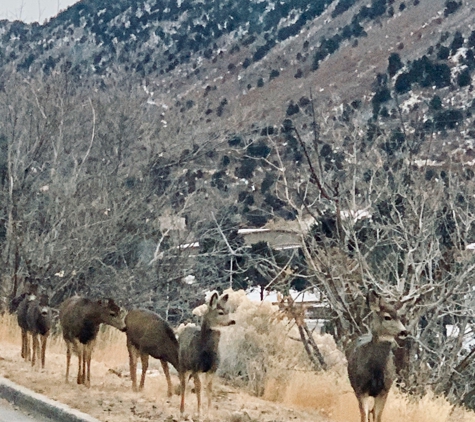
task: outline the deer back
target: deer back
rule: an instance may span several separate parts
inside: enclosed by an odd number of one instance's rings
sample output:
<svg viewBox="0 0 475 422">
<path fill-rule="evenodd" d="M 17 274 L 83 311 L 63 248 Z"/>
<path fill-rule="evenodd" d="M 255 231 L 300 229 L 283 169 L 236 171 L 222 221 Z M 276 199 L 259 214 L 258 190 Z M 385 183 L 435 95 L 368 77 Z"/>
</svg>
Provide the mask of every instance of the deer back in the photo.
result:
<svg viewBox="0 0 475 422">
<path fill-rule="evenodd" d="M 105 323 L 121 330 L 125 330 L 125 324 L 121 315 L 120 309 L 112 299 L 94 301 L 90 299 L 77 296 L 74 296 L 64 301 L 60 308 L 59 318 L 63 331 L 63 336 L 66 341 L 73 341 L 76 337 L 82 344 L 86 344 L 96 338 L 101 323 Z"/>
<path fill-rule="evenodd" d="M 17 310 L 17 322 L 21 329 L 26 330 L 28 329 L 27 315 L 28 309 L 29 299 L 28 301 L 29 296 L 25 295 L 24 295 L 22 299 L 19 303 Z"/>
<path fill-rule="evenodd" d="M 167 322 L 154 312 L 148 310 L 139 309 L 129 311 L 125 318 L 126 332 L 127 338 L 130 343 L 141 352 L 145 353 L 157 359 L 162 359 L 168 361 L 178 370 L 178 342 L 173 331 Z"/>
<path fill-rule="evenodd" d="M 28 309 L 31 301 L 34 301 L 37 297 L 39 286 L 38 284 L 27 281 L 23 288 L 22 294 L 16 299 L 15 304 L 17 303 L 17 320 L 20 327 L 24 330 L 28 330 L 28 323 L 27 319 Z"/>
</svg>

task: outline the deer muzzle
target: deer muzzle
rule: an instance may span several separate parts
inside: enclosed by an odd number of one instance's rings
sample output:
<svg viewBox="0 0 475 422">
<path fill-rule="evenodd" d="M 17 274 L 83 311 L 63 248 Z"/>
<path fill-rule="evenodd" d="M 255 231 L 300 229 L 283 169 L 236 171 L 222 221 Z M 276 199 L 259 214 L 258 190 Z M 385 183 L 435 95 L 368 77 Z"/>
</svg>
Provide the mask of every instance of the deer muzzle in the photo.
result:
<svg viewBox="0 0 475 422">
<path fill-rule="evenodd" d="M 404 330 L 400 332 L 397 337 L 402 340 L 406 338 L 409 334 L 407 330 Z"/>
</svg>

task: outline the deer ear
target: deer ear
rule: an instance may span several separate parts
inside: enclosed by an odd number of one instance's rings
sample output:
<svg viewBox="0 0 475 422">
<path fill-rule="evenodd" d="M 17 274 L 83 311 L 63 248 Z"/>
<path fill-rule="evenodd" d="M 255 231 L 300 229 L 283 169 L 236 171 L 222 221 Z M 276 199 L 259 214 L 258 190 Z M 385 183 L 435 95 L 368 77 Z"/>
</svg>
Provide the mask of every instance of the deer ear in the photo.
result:
<svg viewBox="0 0 475 422">
<path fill-rule="evenodd" d="M 216 306 L 218 299 L 218 294 L 215 292 L 214 292 L 211 297 L 209 301 L 209 306 L 210 308 L 214 308 Z"/>
<path fill-rule="evenodd" d="M 380 310 L 380 303 L 381 299 L 379 295 L 373 290 L 370 290 L 368 294 L 367 300 L 370 310 L 374 312 L 379 312 Z"/>
<path fill-rule="evenodd" d="M 220 302 L 221 303 L 226 304 L 229 298 L 229 294 L 226 293 L 225 295 L 221 296 L 219 300 Z"/>
</svg>

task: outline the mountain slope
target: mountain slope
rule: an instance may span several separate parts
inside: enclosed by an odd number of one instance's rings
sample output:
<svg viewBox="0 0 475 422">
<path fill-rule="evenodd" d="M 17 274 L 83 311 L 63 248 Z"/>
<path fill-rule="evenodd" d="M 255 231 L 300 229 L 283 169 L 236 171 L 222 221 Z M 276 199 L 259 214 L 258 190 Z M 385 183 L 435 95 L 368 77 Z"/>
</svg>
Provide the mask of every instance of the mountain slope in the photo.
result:
<svg viewBox="0 0 475 422">
<path fill-rule="evenodd" d="M 272 219 L 294 220 L 300 203 L 302 190 L 312 199 L 321 197 L 308 168 L 307 157 L 321 165 L 330 186 L 352 172 L 352 148 L 358 147 L 361 157 L 385 169 L 411 158 L 410 166 L 469 164 L 474 156 L 472 77 L 475 67 L 475 15 L 470 4 L 445 0 L 374 0 L 369 3 L 361 0 L 277 2 L 266 1 L 182 2 L 84 0 L 43 25 L 26 25 L 19 22 L 0 21 L 0 92 L 4 129 L 0 133 L 0 173 L 5 204 L 13 204 L 17 194 L 34 240 L 67 217 L 78 234 L 76 239 L 90 255 L 125 270 L 155 259 L 156 239 L 164 234 L 159 218 L 174 215 L 186 219 L 187 232 L 172 240 L 176 244 L 191 242 L 216 228 L 212 215 L 233 233 L 238 226 L 261 227 Z M 81 255 L 61 258 L 62 245 L 57 255 L 58 262 L 70 262 L 71 275 L 78 267 L 87 268 L 93 258 Z M 80 220 L 89 228 L 89 217 L 104 229 L 104 236 L 84 236 Z M 68 198 L 69 211 L 44 205 L 62 202 L 57 198 Z M 225 268 L 216 278 L 214 273 L 205 277 L 226 281 L 227 264 L 216 258 Z M 32 240 L 31 252 L 40 261 L 50 259 L 50 253 L 37 254 Z M 94 277 L 107 267 L 82 272 L 83 279 Z M 282 189 L 291 186 L 294 204 L 289 204 Z M 64 244 L 68 244 L 72 228 L 62 230 Z M 5 239 L 8 229 L 5 217 L 0 228 Z M 43 215 L 39 231 L 32 216 Z M 320 213 L 331 207 L 323 197 Z M 50 241 L 60 244 L 56 231 Z M 9 189 L 13 172 L 15 189 Z M 7 151 L 18 151 L 14 157 Z"/>
<path fill-rule="evenodd" d="M 239 122 L 247 122 L 249 114 L 265 119 L 278 120 L 288 103 L 312 92 L 320 104 L 333 106 L 371 96 L 371 86 L 377 74 L 386 72 L 388 55 L 397 51 L 404 62 L 418 58 L 439 42 L 440 34 L 460 29 L 467 38 L 475 20 L 468 4 L 448 9 L 448 4 L 457 3 L 441 0 L 405 1 L 375 0 L 368 6 L 364 1 L 348 0 L 331 0 L 287 2 L 249 1 L 211 3 L 196 1 L 102 1 L 82 0 L 42 26 L 3 21 L 0 25 L 0 66 L 4 69 L 12 66 L 21 72 L 32 74 L 65 70 L 81 80 L 100 77 L 106 84 L 108 77 L 125 74 L 147 79 L 156 98 L 163 94 L 170 108 L 170 92 L 180 103 L 199 100 L 202 95 L 207 95 L 207 104 L 200 113 L 215 111 L 222 115 L 230 114 Z M 266 112 L 258 113 L 254 110 L 256 103 Z"/>
</svg>

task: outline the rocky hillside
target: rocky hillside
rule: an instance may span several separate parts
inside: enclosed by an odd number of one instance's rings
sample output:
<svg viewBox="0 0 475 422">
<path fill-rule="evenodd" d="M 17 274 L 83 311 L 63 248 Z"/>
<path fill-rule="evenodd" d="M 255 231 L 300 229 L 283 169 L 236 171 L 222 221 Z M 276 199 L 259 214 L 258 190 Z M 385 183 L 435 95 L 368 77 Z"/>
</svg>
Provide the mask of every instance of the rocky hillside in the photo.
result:
<svg viewBox="0 0 475 422">
<path fill-rule="evenodd" d="M 387 73 L 389 55 L 397 55 L 400 61 L 389 72 L 393 79 L 401 67 L 425 56 L 438 65 L 447 65 L 450 70 L 439 82 L 429 80 L 412 88 L 449 88 L 453 91 L 471 85 L 473 46 L 474 6 L 467 1 L 431 0 L 373 0 L 369 2 L 359 0 L 239 1 L 206 2 L 196 1 L 142 1 L 83 0 L 43 25 L 4 21 L 0 23 L 0 69 L 14 69 L 27 75 L 65 71 L 80 80 L 101 79 L 106 86 L 112 77 L 120 75 L 147 81 L 148 91 L 154 93 L 151 102 L 166 104 L 167 109 L 180 112 L 195 107 L 206 122 L 219 120 L 218 125 L 230 128 L 228 117 L 242 129 L 249 129 L 249 123 L 276 122 L 288 111 L 289 104 L 311 93 L 324 111 L 356 100 L 367 104 L 377 90 L 377 102 L 388 98 L 376 88 L 378 74 Z M 407 93 L 410 89 L 400 88 L 399 93 Z M 433 72 L 444 73 L 445 67 Z"/>
</svg>

